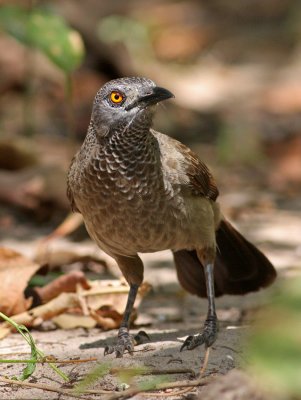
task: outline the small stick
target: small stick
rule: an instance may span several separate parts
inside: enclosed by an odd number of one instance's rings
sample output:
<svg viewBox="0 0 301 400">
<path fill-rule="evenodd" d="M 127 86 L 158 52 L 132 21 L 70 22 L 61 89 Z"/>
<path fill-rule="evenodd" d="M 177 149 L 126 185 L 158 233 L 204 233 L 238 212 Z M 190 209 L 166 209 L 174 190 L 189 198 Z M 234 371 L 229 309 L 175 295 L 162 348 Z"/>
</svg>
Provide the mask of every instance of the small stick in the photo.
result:
<svg viewBox="0 0 301 400">
<path fill-rule="evenodd" d="M 54 362 L 58 364 L 70 364 L 83 363 L 95 361 L 97 361 L 99 360 L 95 357 L 91 357 L 93 358 L 85 359 L 69 360 L 55 360 Z"/>
<path fill-rule="evenodd" d="M 199 385 L 203 385 L 204 380 L 203 376 L 207 368 L 210 352 L 210 347 L 207 347 L 206 350 L 204 360 L 202 366 L 200 370 L 200 376 L 198 379 L 194 381 L 194 385 L 192 385 L 182 390 L 176 392 L 166 393 L 152 393 L 152 395 L 157 396 L 165 397 L 182 395 L 190 391 L 195 387 L 198 386 L 196 382 L 199 382 Z M 146 395 L 148 393 L 141 393 L 142 395 Z M 174 382 L 176 384 L 180 382 Z M 179 386 L 174 386 L 177 387 L 181 387 Z"/>
<path fill-rule="evenodd" d="M 26 387 L 38 389 L 46 391 L 55 392 L 64 395 L 80 399 L 90 400 L 89 398 L 74 394 L 72 391 L 58 388 L 48 385 L 31 383 L 27 382 L 10 379 L 0 376 L 0 382 Z"/>
<path fill-rule="evenodd" d="M 191 369 L 150 369 L 148 370 L 142 371 L 141 370 L 140 375 L 162 375 L 167 374 L 165 375 L 174 374 L 184 374 L 188 373 L 193 375 L 194 376 L 195 376 L 195 372 Z M 129 371 L 130 373 L 131 369 L 132 368 L 111 368 L 109 372 L 111 373 L 109 374 L 116 374 L 120 372 Z"/>
<path fill-rule="evenodd" d="M 210 347 L 207 347 L 206 350 L 204 360 L 202 366 L 200 370 L 200 377 L 202 377 L 205 372 L 206 371 L 209 359 L 210 351 Z"/>
<path fill-rule="evenodd" d="M 140 395 L 145 396 L 150 396 L 165 397 L 176 396 L 184 394 L 189 392 L 195 387 L 189 387 L 184 389 L 176 391 L 173 391 L 169 393 L 157 393 L 151 392 L 153 393 L 145 392 L 139 393 Z"/>
<path fill-rule="evenodd" d="M 66 360 L 58 360 L 54 358 L 52 359 L 48 359 L 46 358 L 42 360 L 35 360 L 29 359 L 25 360 L 9 359 L 0 359 L 0 363 L 18 363 L 41 364 L 48 363 L 67 364 L 71 364 L 84 363 L 88 362 L 97 361 L 97 358 L 93 357 L 95 358 L 86 359 Z"/>
<path fill-rule="evenodd" d="M 201 377 L 196 380 L 188 381 L 182 381 L 167 383 L 162 383 L 157 384 L 154 388 L 144 389 L 140 389 L 136 387 L 131 388 L 122 392 L 115 393 L 107 398 L 107 400 L 116 400 L 122 398 L 126 398 L 131 397 L 139 393 L 148 392 L 155 390 L 164 390 L 172 388 L 188 388 L 184 390 L 190 391 L 193 388 L 199 386 L 203 386 L 211 382 L 215 378 L 211 376 L 210 377 L 202 378 Z M 158 395 L 155 393 L 151 393 L 152 396 Z M 175 394 L 171 392 L 170 396 Z"/>
<path fill-rule="evenodd" d="M 87 303 L 86 298 L 85 298 L 82 296 L 83 288 L 81 284 L 79 283 L 77 283 L 76 286 L 76 292 L 78 296 L 78 298 L 79 304 L 82 310 L 84 316 L 88 316 L 89 314 L 88 306 Z"/>
</svg>

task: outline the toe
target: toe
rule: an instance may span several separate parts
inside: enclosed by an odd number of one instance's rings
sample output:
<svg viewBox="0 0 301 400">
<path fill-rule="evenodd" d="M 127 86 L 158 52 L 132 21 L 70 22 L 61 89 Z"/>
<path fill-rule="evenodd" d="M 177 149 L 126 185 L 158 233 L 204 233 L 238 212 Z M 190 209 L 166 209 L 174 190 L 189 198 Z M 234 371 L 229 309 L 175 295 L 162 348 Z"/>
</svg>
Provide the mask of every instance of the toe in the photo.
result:
<svg viewBox="0 0 301 400">
<path fill-rule="evenodd" d="M 134 348 L 134 343 L 133 339 L 131 335 L 125 335 L 123 336 L 118 338 L 117 342 L 115 346 L 106 346 L 104 350 L 104 355 L 110 354 L 114 352 L 115 352 L 116 359 L 117 358 L 122 358 L 125 352 L 126 351 L 127 351 L 131 354 L 133 354 Z"/>
<path fill-rule="evenodd" d="M 128 343 L 125 347 L 125 348 L 132 356 L 134 349 L 134 348 L 132 344 L 130 343 Z"/>
<path fill-rule="evenodd" d="M 143 344 L 151 340 L 148 334 L 144 331 L 140 331 L 135 335 L 134 339 L 135 345 L 138 345 Z"/>
<path fill-rule="evenodd" d="M 125 352 L 119 349 L 116 349 L 115 352 L 116 358 L 122 358 L 124 353 Z"/>
<path fill-rule="evenodd" d="M 116 358 L 122 358 L 124 354 L 124 352 L 126 348 L 124 343 L 120 343 L 115 346 L 115 352 Z"/>
<path fill-rule="evenodd" d="M 137 344 L 141 344 L 145 342 L 147 337 L 149 340 L 149 336 L 143 331 L 141 331 L 136 335 L 135 339 L 127 332 L 122 332 L 122 335 L 119 335 L 115 346 L 106 346 L 104 350 L 104 355 L 107 355 L 112 353 L 115 352 L 116 358 L 122 358 L 126 350 L 131 356 L 133 354 L 134 350 L 134 345 Z"/>
<path fill-rule="evenodd" d="M 104 356 L 105 356 L 114 352 L 114 347 L 112 346 L 106 346 L 104 350 Z"/>
<path fill-rule="evenodd" d="M 191 334 L 190 336 L 187 337 L 184 342 L 180 349 L 180 352 L 182 352 L 186 347 L 189 351 L 192 342 L 194 338 Z"/>
<path fill-rule="evenodd" d="M 208 348 L 212 346 L 215 341 L 217 337 L 218 328 L 217 327 L 217 322 L 215 318 L 214 320 L 208 319 L 210 320 L 206 320 L 203 332 L 195 336 L 188 336 L 185 341 L 181 347 L 180 351 L 183 351 L 184 349 L 191 350 L 201 345 L 205 344 L 205 347 Z"/>
</svg>

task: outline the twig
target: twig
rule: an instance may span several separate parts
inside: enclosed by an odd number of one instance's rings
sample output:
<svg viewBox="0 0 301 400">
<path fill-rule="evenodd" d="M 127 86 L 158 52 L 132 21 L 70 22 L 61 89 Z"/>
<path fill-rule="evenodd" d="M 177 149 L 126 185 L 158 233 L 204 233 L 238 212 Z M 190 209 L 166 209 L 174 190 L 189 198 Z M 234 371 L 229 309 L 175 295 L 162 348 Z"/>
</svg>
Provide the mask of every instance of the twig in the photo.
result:
<svg viewBox="0 0 301 400">
<path fill-rule="evenodd" d="M 38 389 L 46 391 L 54 392 L 58 393 L 62 395 L 68 396 L 84 400 L 89 400 L 92 398 L 84 397 L 75 394 L 70 390 L 57 388 L 49 385 L 31 383 L 27 382 L 21 381 L 5 378 L 0 376 L 0 382 L 26 387 Z"/>
<path fill-rule="evenodd" d="M 124 294 L 122 293 L 127 294 L 129 291 L 129 287 L 127 286 L 115 286 L 117 287 L 111 286 L 105 286 L 101 287 L 97 287 L 93 288 L 93 287 L 89 290 L 83 290 L 81 294 L 83 297 L 88 296 L 94 296 L 110 294 L 120 294 L 118 293 Z"/>
<path fill-rule="evenodd" d="M 209 361 L 210 347 L 207 347 L 206 350 L 204 360 L 202 365 L 200 369 L 200 376 L 198 380 L 201 381 L 205 372 L 207 368 L 208 362 Z M 191 387 L 189 387 L 185 389 L 175 392 L 167 393 L 161 393 L 153 394 L 156 396 L 168 397 L 171 396 L 177 396 L 181 394 L 181 395 L 187 393 L 192 390 L 195 386 Z"/>
<path fill-rule="evenodd" d="M 210 347 L 207 347 L 206 350 L 204 360 L 202 366 L 200 370 L 200 376 L 201 378 L 204 374 L 207 368 L 208 363 L 209 359 L 210 351 Z"/>
<path fill-rule="evenodd" d="M 86 298 L 85 298 L 82 296 L 83 288 L 81 284 L 79 283 L 77 283 L 76 286 L 76 292 L 78 296 L 78 298 L 79 304 L 82 310 L 84 316 L 88 316 L 89 314 L 89 312 Z"/>
<path fill-rule="evenodd" d="M 210 347 L 207 347 L 206 350 L 204 360 L 202 365 L 200 369 L 200 376 L 198 380 L 201 381 L 205 372 L 206 371 L 209 359 L 210 351 Z M 192 390 L 195 386 L 191 387 L 189 387 L 185 389 L 176 392 L 166 393 L 160 393 L 154 395 L 160 396 L 164 396 L 164 397 L 181 395 L 187 393 Z"/>
<path fill-rule="evenodd" d="M 54 358 L 48 359 L 46 358 L 42 360 L 24 359 L 25 360 L 19 359 L 21 360 L 13 359 L 0 359 L 0 363 L 28 363 L 41 364 L 48 363 L 67 364 L 86 363 L 86 362 L 97 361 L 97 358 L 93 357 L 95 358 L 86 359 L 66 360 L 58 360 Z"/>
<path fill-rule="evenodd" d="M 92 357 L 92 358 L 87 359 L 83 359 L 67 360 L 56 360 L 54 361 L 58 364 L 70 364 L 83 363 L 95 361 L 99 361 L 98 360 L 96 357 Z"/>
<path fill-rule="evenodd" d="M 133 396 L 137 394 L 142 394 L 143 392 L 147 392 L 157 390 L 164 390 L 174 388 L 187 388 L 186 390 L 188 391 L 197 386 L 202 386 L 206 385 L 214 379 L 214 377 L 211 376 L 207 377 L 201 377 L 195 380 L 190 381 L 184 380 L 186 381 L 180 381 L 168 383 L 160 383 L 155 385 L 155 387 L 144 389 L 138 387 L 134 387 L 129 389 L 122 392 L 115 393 L 107 398 L 106 400 L 116 400 L 122 398 L 128 398 Z M 157 395 L 155 392 L 150 395 Z M 175 394 L 171 393 L 170 396 Z"/>
<path fill-rule="evenodd" d="M 195 376 L 195 372 L 191 369 L 149 369 L 139 372 L 140 375 L 159 375 L 178 374 L 184 374 L 188 373 L 193 375 L 194 376 Z M 111 374 L 116 374 L 120 372 L 132 371 L 131 370 L 131 368 L 111 368 L 109 372 Z"/>
<path fill-rule="evenodd" d="M 204 378 L 204 374 L 207 368 L 210 352 L 210 347 L 207 347 L 206 350 L 204 360 L 200 370 L 200 376 L 197 380 L 189 382 L 188 381 L 186 386 L 178 384 L 182 382 L 175 382 L 168 384 L 169 388 L 178 387 L 182 387 L 189 386 L 184 389 L 176 392 L 166 393 L 152 393 L 152 395 L 157 396 L 163 397 L 176 396 L 184 394 L 190 391 L 194 388 L 198 386 L 207 384 L 203 382 L 206 380 L 206 382 L 210 381 L 213 377 Z M 165 384 L 160 384 L 155 388 L 157 389 L 161 388 L 162 391 L 162 389 Z M 146 393 L 141 393 L 142 395 L 146 395 Z M 184 381 L 183 381 L 184 384 L 186 382 Z M 167 387 L 164 388 L 166 389 L 168 388 Z"/>
<path fill-rule="evenodd" d="M 189 392 L 195 387 L 189 387 L 184 389 L 176 391 L 173 391 L 169 393 L 156 393 L 152 392 L 152 393 L 145 392 L 139 393 L 140 395 L 145 396 L 150 396 L 165 397 L 176 396 L 184 394 Z"/>
</svg>

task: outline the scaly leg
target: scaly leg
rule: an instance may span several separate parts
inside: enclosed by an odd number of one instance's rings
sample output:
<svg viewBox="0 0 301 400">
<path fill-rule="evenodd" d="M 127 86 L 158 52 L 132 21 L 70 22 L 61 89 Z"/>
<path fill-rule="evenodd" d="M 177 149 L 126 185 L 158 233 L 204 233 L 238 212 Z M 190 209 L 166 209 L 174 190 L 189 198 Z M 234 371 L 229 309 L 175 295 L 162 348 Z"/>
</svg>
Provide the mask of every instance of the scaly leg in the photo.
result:
<svg viewBox="0 0 301 400">
<path fill-rule="evenodd" d="M 217 337 L 218 327 L 218 322 L 216 314 L 215 304 L 214 281 L 214 262 L 207 262 L 208 258 L 198 252 L 198 256 L 202 262 L 204 266 L 204 270 L 206 283 L 208 302 L 208 311 L 206 321 L 205 320 L 203 331 L 199 334 L 195 336 L 188 336 L 185 341 L 180 350 L 181 351 L 186 348 L 189 350 L 193 349 L 198 346 L 204 344 L 206 348 L 211 347 L 215 341 Z M 212 261 L 213 257 L 210 257 Z"/>
<path fill-rule="evenodd" d="M 143 264 L 138 255 L 128 256 L 129 257 L 117 255 L 116 258 L 118 265 L 130 286 L 130 289 L 125 310 L 121 324 L 118 332 L 118 336 L 116 345 L 110 346 L 105 346 L 104 355 L 110 354 L 115 352 L 117 358 L 121 358 L 126 350 L 132 355 L 134 348 L 134 338 L 129 333 L 130 318 L 139 287 L 143 279 Z M 147 336 L 144 332 L 140 332 L 138 338 L 141 342 L 143 336 Z"/>
<path fill-rule="evenodd" d="M 118 358 L 122 357 L 126 349 L 132 355 L 134 348 L 134 339 L 129 333 L 130 318 L 133 308 L 139 286 L 139 285 L 135 284 L 131 284 L 126 306 L 122 321 L 119 329 L 118 334 L 117 344 L 113 346 L 106 346 L 104 351 L 104 355 L 110 354 L 115 351 L 116 357 Z"/>
</svg>

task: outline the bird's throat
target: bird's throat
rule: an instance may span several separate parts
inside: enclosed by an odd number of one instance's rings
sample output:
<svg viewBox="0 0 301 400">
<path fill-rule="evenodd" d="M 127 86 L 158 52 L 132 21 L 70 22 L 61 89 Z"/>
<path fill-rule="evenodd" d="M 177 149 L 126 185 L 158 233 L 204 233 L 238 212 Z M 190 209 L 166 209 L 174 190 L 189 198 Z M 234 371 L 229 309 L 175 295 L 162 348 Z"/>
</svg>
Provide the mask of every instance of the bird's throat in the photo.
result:
<svg viewBox="0 0 301 400">
<path fill-rule="evenodd" d="M 103 143 L 108 153 L 109 152 L 118 153 L 119 158 L 125 157 L 126 158 L 135 158 L 139 160 L 146 158 L 145 161 L 150 155 L 150 149 L 153 149 L 156 141 L 150 131 L 152 120 L 152 116 L 144 113 L 140 113 L 133 118 L 133 119 L 114 127 Z"/>
</svg>

